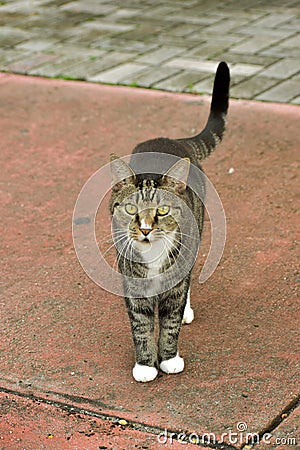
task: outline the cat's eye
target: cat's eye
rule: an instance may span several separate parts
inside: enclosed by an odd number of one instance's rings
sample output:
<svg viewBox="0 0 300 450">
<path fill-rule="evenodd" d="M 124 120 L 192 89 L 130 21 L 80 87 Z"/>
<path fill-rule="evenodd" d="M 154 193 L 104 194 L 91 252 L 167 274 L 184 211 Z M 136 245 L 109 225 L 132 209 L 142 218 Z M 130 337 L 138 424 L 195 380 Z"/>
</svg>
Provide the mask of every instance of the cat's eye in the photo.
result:
<svg viewBox="0 0 300 450">
<path fill-rule="evenodd" d="M 161 206 L 160 205 L 157 209 L 157 215 L 162 216 L 164 216 L 168 214 L 170 210 L 170 207 L 165 205 Z"/>
<path fill-rule="evenodd" d="M 137 212 L 137 207 L 134 205 L 129 203 L 125 205 L 125 210 L 128 214 L 133 215 L 135 215 Z"/>
</svg>

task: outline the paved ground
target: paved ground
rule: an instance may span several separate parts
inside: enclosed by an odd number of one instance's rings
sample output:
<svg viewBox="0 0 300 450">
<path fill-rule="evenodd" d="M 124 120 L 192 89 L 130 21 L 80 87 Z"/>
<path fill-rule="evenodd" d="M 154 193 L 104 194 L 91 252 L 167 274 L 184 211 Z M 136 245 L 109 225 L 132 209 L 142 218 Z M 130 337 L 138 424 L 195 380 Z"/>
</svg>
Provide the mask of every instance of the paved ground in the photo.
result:
<svg viewBox="0 0 300 450">
<path fill-rule="evenodd" d="M 174 376 L 161 375 L 153 383 L 139 384 L 132 380 L 133 352 L 129 324 L 122 299 L 100 289 L 85 275 L 75 255 L 71 232 L 72 211 L 79 191 L 90 175 L 107 162 L 111 150 L 121 155 L 128 154 L 137 142 L 158 135 L 181 137 L 190 135 L 204 123 L 209 109 L 208 98 L 146 90 L 3 74 L 0 78 L 0 117 L 2 134 L 0 142 L 1 172 L 0 196 L 1 234 L 0 366 L 0 450 L 81 449 L 180 449 L 183 443 L 159 444 L 158 437 L 167 428 L 215 449 L 239 449 L 246 441 L 245 429 L 262 437 L 257 450 L 294 450 L 299 448 L 299 304 L 296 290 L 299 283 L 297 237 L 297 198 L 295 192 L 299 146 L 299 106 L 242 101 L 231 101 L 228 132 L 221 147 L 205 164 L 206 172 L 219 192 L 226 211 L 228 230 L 227 244 L 221 263 L 211 279 L 202 286 L 197 282 L 203 259 L 209 248 L 209 223 L 207 219 L 201 254 L 194 272 L 192 290 L 196 321 L 182 330 L 180 348 L 186 362 L 184 373 Z M 101 243 L 111 227 L 105 203 L 100 208 L 97 220 L 97 236 Z M 225 444 L 217 445 L 223 433 L 227 433 Z M 199 448 L 190 443 L 186 448 Z"/>
<path fill-rule="evenodd" d="M 271 0 L 267 2 L 259 0 L 225 0 L 221 2 L 213 0 L 138 0 L 117 1 L 97 0 L 21 0 L 0 2 L 0 70 L 25 74 L 86 80 L 96 82 L 148 87 L 171 91 L 203 93 L 211 93 L 211 76 L 220 60 L 226 60 L 232 67 L 232 83 L 231 96 L 235 98 L 252 99 L 300 104 L 300 2 L 293 0 Z"/>
<path fill-rule="evenodd" d="M 231 450 L 240 449 L 246 442 L 244 428 L 260 437 L 256 450 L 299 450 L 299 307 L 296 290 L 299 282 L 297 246 L 297 199 L 295 188 L 299 147 L 299 110 L 300 96 L 300 1 L 206 1 L 186 0 L 182 1 L 16 0 L 0 2 L 0 71 L 39 76 L 85 80 L 96 83 L 119 84 L 180 92 L 210 93 L 215 67 L 220 60 L 229 61 L 232 74 L 231 97 L 291 104 L 286 105 L 231 101 L 228 131 L 221 148 L 205 163 L 205 169 L 221 196 L 227 216 L 228 238 L 222 261 L 213 277 L 200 289 L 197 280 L 203 260 L 201 254 L 195 270 L 192 293 L 196 320 L 182 331 L 180 349 L 186 361 L 186 370 L 178 376 L 161 375 L 154 383 L 138 384 L 131 379 L 133 352 L 128 321 L 122 300 L 100 289 L 86 277 L 75 256 L 71 233 L 72 212 L 79 191 L 89 176 L 107 161 L 111 150 L 125 156 L 138 141 L 159 135 L 180 137 L 193 134 L 206 119 L 209 106 L 207 97 L 35 78 L 1 74 L 0 79 L 1 168 L 0 193 L 1 235 L 0 364 L 0 450 L 58 450 L 197 448 L 191 442 L 205 442 L 205 448 Z M 105 202 L 96 223 L 99 240 L 110 230 Z M 209 248 L 209 224 L 207 220 L 202 250 L 206 255 Z M 165 428 L 176 433 L 172 441 L 163 442 Z M 183 446 L 177 439 L 178 433 L 185 433 L 190 443 Z M 224 444 L 216 445 L 223 433 L 227 433 Z"/>
</svg>

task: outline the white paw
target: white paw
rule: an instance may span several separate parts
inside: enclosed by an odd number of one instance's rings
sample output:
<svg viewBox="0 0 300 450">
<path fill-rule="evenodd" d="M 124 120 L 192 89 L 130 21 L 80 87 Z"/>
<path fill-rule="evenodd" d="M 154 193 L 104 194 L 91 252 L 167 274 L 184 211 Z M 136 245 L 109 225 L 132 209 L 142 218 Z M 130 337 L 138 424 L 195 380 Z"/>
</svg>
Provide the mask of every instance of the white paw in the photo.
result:
<svg viewBox="0 0 300 450">
<path fill-rule="evenodd" d="M 186 305 L 184 312 L 183 318 L 182 320 L 182 324 L 190 324 L 194 319 L 194 314 L 193 310 L 190 306 Z"/>
<path fill-rule="evenodd" d="M 136 381 L 141 382 L 147 382 L 151 381 L 155 379 L 158 373 L 158 370 L 154 367 L 143 365 L 136 363 L 133 369 L 133 376 Z"/>
<path fill-rule="evenodd" d="M 178 353 L 175 357 L 161 362 L 160 365 L 160 369 L 164 372 L 168 374 L 173 374 L 178 373 L 183 371 L 184 367 L 184 359 L 180 357 Z"/>
</svg>

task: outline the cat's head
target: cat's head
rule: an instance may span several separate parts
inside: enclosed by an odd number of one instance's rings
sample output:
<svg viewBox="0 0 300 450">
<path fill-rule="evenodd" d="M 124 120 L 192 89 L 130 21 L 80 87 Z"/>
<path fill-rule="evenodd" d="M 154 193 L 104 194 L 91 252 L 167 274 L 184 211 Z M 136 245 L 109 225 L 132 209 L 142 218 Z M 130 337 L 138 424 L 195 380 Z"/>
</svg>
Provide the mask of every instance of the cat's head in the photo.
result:
<svg viewBox="0 0 300 450">
<path fill-rule="evenodd" d="M 179 228 L 182 215 L 182 199 L 185 193 L 190 164 L 189 159 L 185 158 L 179 160 L 163 175 L 159 177 L 143 176 L 138 176 L 126 162 L 115 155 L 111 155 L 111 170 L 113 177 L 113 183 L 110 207 L 113 218 L 115 237 L 122 239 L 122 234 L 129 239 L 136 250 L 143 251 L 150 245 L 155 246 L 157 242 L 172 240 Z"/>
</svg>

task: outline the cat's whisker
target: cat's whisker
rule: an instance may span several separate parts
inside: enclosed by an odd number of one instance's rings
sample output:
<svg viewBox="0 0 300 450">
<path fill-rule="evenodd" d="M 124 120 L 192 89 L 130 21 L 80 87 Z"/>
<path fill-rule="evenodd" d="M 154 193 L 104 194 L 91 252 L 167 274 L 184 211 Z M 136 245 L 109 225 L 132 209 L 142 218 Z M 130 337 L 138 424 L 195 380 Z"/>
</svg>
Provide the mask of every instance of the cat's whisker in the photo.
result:
<svg viewBox="0 0 300 450">
<path fill-rule="evenodd" d="M 121 235 L 126 233 L 126 231 L 122 230 L 118 230 L 115 232 L 113 232 L 105 236 L 102 236 L 97 242 L 98 245 L 106 243 L 114 242 L 115 238 L 121 236 Z"/>
<path fill-rule="evenodd" d="M 126 239 L 127 236 L 126 235 L 122 237 L 121 237 L 117 240 L 113 242 L 113 244 L 108 247 L 102 255 L 103 258 L 112 248 L 113 248 L 117 247 L 122 240 Z"/>
<path fill-rule="evenodd" d="M 191 239 L 195 240 L 199 239 L 198 238 L 197 234 L 196 236 L 192 234 L 188 234 L 183 232 L 180 230 L 179 229 L 178 234 L 179 234 L 183 236 L 185 236 Z"/>
<path fill-rule="evenodd" d="M 195 256 L 193 252 L 192 252 L 190 248 L 189 248 L 184 244 L 183 243 L 183 242 L 178 240 L 175 238 L 174 237 L 174 241 L 179 244 L 192 255 Z"/>
<path fill-rule="evenodd" d="M 128 240 L 126 242 L 127 245 L 126 246 L 123 262 L 123 266 L 125 271 L 126 269 L 126 260 L 129 261 L 130 266 L 131 264 L 131 259 L 128 259 L 127 257 L 128 249 L 129 251 L 131 247 L 130 243 L 131 245 L 131 238 L 128 238 Z"/>
<path fill-rule="evenodd" d="M 117 254 L 115 259 L 114 262 L 113 269 L 117 264 L 119 265 L 120 258 L 123 256 L 123 252 L 126 247 L 128 243 L 128 242 L 127 238 L 124 243 L 117 249 Z"/>
<path fill-rule="evenodd" d="M 173 260 L 173 264 L 172 263 L 171 261 L 170 266 L 173 265 L 174 263 L 174 265 L 178 265 L 178 255 L 180 251 L 177 247 L 174 248 L 174 244 L 166 235 L 165 238 L 167 242 L 169 245 L 168 249 L 167 247 L 168 253 L 168 258 L 170 253 L 171 255 Z M 178 254 L 174 253 L 174 251 L 178 252 Z M 169 261 L 170 263 L 170 258 Z"/>
</svg>

